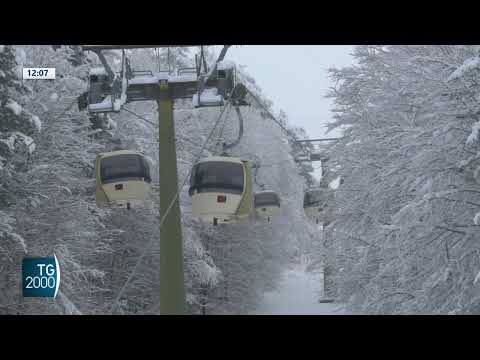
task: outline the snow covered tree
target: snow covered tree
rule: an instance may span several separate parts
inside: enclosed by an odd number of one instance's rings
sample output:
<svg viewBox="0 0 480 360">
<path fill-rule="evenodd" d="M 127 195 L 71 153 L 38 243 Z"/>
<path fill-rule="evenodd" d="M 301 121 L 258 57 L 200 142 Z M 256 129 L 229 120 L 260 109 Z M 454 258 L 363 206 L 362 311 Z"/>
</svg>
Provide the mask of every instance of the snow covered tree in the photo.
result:
<svg viewBox="0 0 480 360">
<path fill-rule="evenodd" d="M 336 280 L 340 293 L 340 300 L 350 302 L 354 311 L 372 313 L 476 313 L 480 310 L 480 292 L 476 277 L 480 269 L 477 217 L 480 191 L 476 178 L 478 166 L 479 62 L 479 46 L 357 46 L 354 55 L 357 64 L 347 68 L 331 70 L 331 76 L 338 83 L 331 93 L 336 105 L 335 121 L 330 127 L 344 127 L 344 139 L 331 149 L 330 155 L 340 166 L 339 173 L 344 181 L 336 196 L 341 209 L 333 226 L 335 255 L 332 262 L 342 264 L 336 271 Z"/>
<path fill-rule="evenodd" d="M 38 314 L 141 314 L 158 313 L 159 291 L 159 202 L 157 105 L 153 102 L 128 103 L 127 108 L 144 117 L 147 122 L 125 111 L 97 120 L 77 107 L 77 97 L 86 91 L 88 68 L 100 65 L 95 55 L 82 53 L 78 47 L 25 46 L 4 47 L 0 50 L 0 180 L 0 255 L 7 266 L 0 280 L 0 312 Z M 308 247 L 305 237 L 312 236 L 311 228 L 306 226 L 301 204 L 306 181 L 300 173 L 304 167 L 294 162 L 294 146 L 274 123 L 266 118 L 262 109 L 255 105 L 241 110 L 245 118 L 245 133 L 239 145 L 231 149 L 231 155 L 242 157 L 259 166 L 255 173 L 255 191 L 270 188 L 280 193 L 284 214 L 270 223 L 257 223 L 215 229 L 199 222 L 191 213 L 191 200 L 187 193 L 188 185 L 181 187 L 197 157 L 218 154 L 221 144 L 233 142 L 238 132 L 238 123 L 235 111 L 227 113 L 203 153 L 199 152 L 221 111 L 217 108 L 194 109 L 190 101 L 184 100 L 175 103 L 175 118 L 180 200 L 183 231 L 188 313 L 201 313 L 204 307 L 207 313 L 246 313 L 254 309 L 264 291 L 276 287 L 286 263 L 306 252 Z M 96 154 L 119 148 L 130 149 L 144 153 L 151 165 L 152 189 L 145 208 L 124 211 L 117 209 L 98 209 L 95 204 L 95 185 L 94 162 Z M 55 253 L 59 259 L 62 275 L 59 296 L 51 302 L 33 298 L 22 299 L 19 292 L 20 263 L 23 256 L 50 256 Z M 156 71 L 159 59 L 161 69 L 168 67 L 163 49 L 158 58 L 149 50 L 127 51 L 134 69 Z M 57 80 L 20 81 L 21 66 L 56 67 Z M 195 64 L 191 49 L 175 48 L 170 51 L 171 71 Z M 248 74 L 240 72 L 239 77 L 270 109 L 272 105 Z M 106 55 L 113 68 L 119 67 L 120 53 L 113 50 Z M 215 58 L 212 50 L 205 49 L 209 66 Z M 288 128 L 288 120 L 284 114 L 282 121 Z"/>
<path fill-rule="evenodd" d="M 0 243 L 0 259 L 5 265 L 2 272 L 0 299 L 0 312 L 9 313 L 18 303 L 18 295 L 12 289 L 17 289 L 21 257 L 27 250 L 25 241 L 15 226 L 15 219 L 12 208 L 24 195 L 19 179 L 27 168 L 30 157 L 36 146 L 34 140 L 41 129 L 41 120 L 23 107 L 27 101 L 28 88 L 23 85 L 19 77 L 19 69 L 16 57 L 23 54 L 17 54 L 12 46 L 1 45 L 0 50 Z"/>
</svg>

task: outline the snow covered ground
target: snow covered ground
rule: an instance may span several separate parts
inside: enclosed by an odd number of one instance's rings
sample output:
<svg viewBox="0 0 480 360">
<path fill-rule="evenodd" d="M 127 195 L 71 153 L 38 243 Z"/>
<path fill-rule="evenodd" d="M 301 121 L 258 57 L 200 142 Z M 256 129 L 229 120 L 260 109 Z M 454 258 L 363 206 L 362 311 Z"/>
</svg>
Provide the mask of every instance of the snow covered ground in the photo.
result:
<svg viewBox="0 0 480 360">
<path fill-rule="evenodd" d="M 252 314 L 261 315 L 341 315 L 346 313 L 339 304 L 326 303 L 322 304 L 318 303 L 321 286 L 319 275 L 305 272 L 303 268 L 299 266 L 285 272 L 283 281 L 278 289 L 272 292 L 265 293 L 263 302 L 257 310 Z"/>
</svg>

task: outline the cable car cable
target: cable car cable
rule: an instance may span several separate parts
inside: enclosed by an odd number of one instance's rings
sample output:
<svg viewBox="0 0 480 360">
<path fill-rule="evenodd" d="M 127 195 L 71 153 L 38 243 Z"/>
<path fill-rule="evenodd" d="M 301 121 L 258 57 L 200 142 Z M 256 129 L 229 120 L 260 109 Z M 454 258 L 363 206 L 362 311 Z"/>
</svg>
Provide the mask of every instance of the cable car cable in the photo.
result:
<svg viewBox="0 0 480 360">
<path fill-rule="evenodd" d="M 291 139 L 293 139 L 296 144 L 299 144 L 298 140 L 294 134 L 289 130 L 283 126 L 268 109 L 258 98 L 251 90 L 246 87 L 245 87 L 248 92 L 269 116 Z M 299 145 L 304 153 L 309 156 L 309 153 L 304 146 L 300 145 Z"/>
<path fill-rule="evenodd" d="M 272 120 L 274 120 L 287 135 L 297 142 L 298 141 L 296 137 L 286 128 L 282 125 L 280 121 L 278 121 L 272 113 L 268 109 L 258 98 L 254 93 L 247 88 L 247 90 L 249 93 L 254 99 L 262 108 L 269 116 Z"/>
<path fill-rule="evenodd" d="M 150 124 L 154 126 L 158 126 L 159 125 L 155 123 L 130 110 L 124 106 L 122 106 L 122 109 L 132 114 L 140 119 L 141 119 Z"/>
<path fill-rule="evenodd" d="M 135 274 L 140 264 L 153 242 L 159 240 L 153 236 L 150 241 L 145 247 L 140 257 L 137 261 L 134 267 L 126 281 L 120 290 L 113 303 L 111 310 L 113 312 L 117 305 L 127 286 Z M 191 168 L 189 172 L 185 177 L 177 191 L 161 219 L 159 228 L 161 228 L 170 211 L 174 204 L 179 194 L 179 189 L 182 189 L 189 179 L 192 170 Z M 209 135 L 205 141 L 194 162 L 195 163 L 201 158 L 202 154 L 205 149 L 208 142 L 212 136 L 224 113 L 226 109 L 230 103 L 226 103 L 228 104 L 224 106 Z"/>
<path fill-rule="evenodd" d="M 217 139 L 216 143 L 217 145 L 220 141 L 220 138 L 222 138 L 224 129 L 226 125 L 228 117 L 230 114 L 231 107 L 229 107 L 225 116 L 224 119 L 222 126 L 220 129 Z"/>
<path fill-rule="evenodd" d="M 237 138 L 233 143 L 229 144 L 223 144 L 223 149 L 224 151 L 232 148 L 238 144 L 243 136 L 244 130 L 244 123 L 243 118 L 240 111 L 239 106 L 234 106 L 236 112 L 237 112 L 239 124 L 239 130 Z"/>
<path fill-rule="evenodd" d="M 111 311 L 115 310 L 115 307 L 126 288 L 126 287 L 133 277 L 139 265 L 145 256 L 148 249 L 156 239 L 152 237 L 152 240 L 148 243 L 127 280 L 121 289 L 115 300 Z M 225 106 L 220 114 L 209 135 L 205 141 L 194 162 L 197 162 L 200 158 L 208 142 L 213 134 L 215 129 L 220 121 L 225 110 L 228 106 Z M 160 229 L 163 224 L 178 196 L 179 193 L 178 189 L 175 195 L 162 218 L 160 222 Z M 190 177 L 191 169 L 179 188 L 182 189 L 185 184 Z"/>
<path fill-rule="evenodd" d="M 158 124 L 155 123 L 136 113 L 123 106 L 122 109 L 125 110 L 138 118 L 156 127 L 158 127 Z M 190 143 L 193 145 L 198 146 L 202 146 L 199 144 L 194 142 L 188 138 L 179 136 L 177 139 L 181 139 Z M 154 142 L 157 143 L 159 142 Z"/>
</svg>

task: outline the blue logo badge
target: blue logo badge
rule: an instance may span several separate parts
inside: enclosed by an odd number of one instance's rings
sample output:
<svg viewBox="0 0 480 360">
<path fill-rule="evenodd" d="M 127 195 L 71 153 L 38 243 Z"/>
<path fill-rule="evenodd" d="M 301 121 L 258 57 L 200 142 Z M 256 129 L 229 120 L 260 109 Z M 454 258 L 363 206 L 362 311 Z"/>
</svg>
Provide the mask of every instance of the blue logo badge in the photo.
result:
<svg viewBox="0 0 480 360">
<path fill-rule="evenodd" d="M 58 261 L 54 253 L 54 257 L 48 257 L 24 258 L 22 264 L 22 283 L 23 297 L 56 297 L 59 288 L 60 278 L 60 269 Z"/>
</svg>

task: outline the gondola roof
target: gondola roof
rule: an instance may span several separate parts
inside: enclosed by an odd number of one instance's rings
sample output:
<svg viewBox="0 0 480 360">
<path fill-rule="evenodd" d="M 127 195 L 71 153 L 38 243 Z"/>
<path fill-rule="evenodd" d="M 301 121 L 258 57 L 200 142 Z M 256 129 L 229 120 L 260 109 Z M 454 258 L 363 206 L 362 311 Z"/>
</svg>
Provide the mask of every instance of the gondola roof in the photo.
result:
<svg viewBox="0 0 480 360">
<path fill-rule="evenodd" d="M 244 160 L 234 157 L 230 157 L 224 156 L 226 157 L 218 156 L 213 156 L 205 158 L 199 160 L 195 165 L 200 163 L 209 162 L 228 162 L 242 164 Z"/>
<path fill-rule="evenodd" d="M 102 157 L 102 158 L 120 155 L 138 155 L 143 156 L 142 154 L 136 151 L 128 150 L 118 150 L 116 151 L 101 153 L 98 155 Z"/>
</svg>

